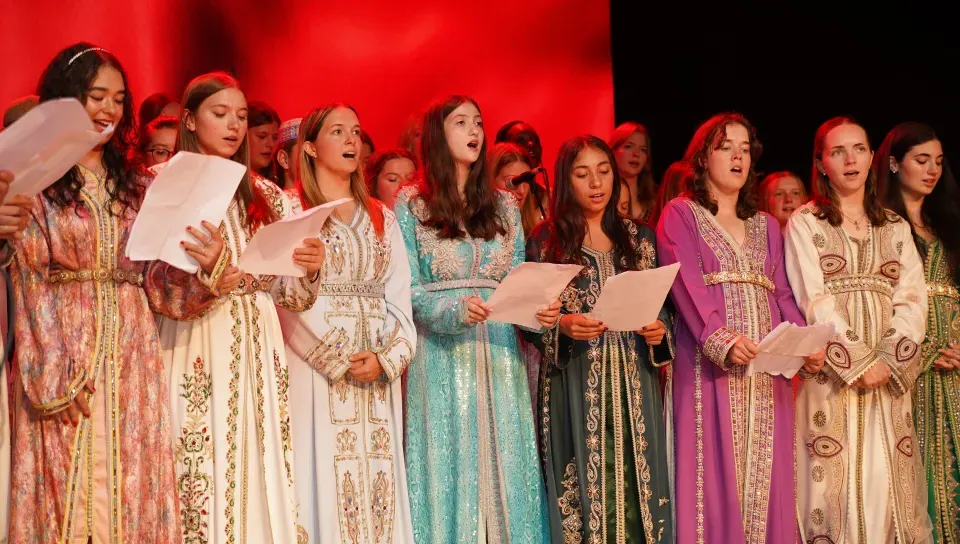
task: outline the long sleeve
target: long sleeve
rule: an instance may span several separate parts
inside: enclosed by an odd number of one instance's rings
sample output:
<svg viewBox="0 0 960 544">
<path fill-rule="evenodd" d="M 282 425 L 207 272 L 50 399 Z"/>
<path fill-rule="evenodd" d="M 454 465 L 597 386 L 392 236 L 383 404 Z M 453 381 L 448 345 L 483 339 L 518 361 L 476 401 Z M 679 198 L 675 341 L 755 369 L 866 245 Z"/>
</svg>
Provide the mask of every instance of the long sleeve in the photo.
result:
<svg viewBox="0 0 960 544">
<path fill-rule="evenodd" d="M 726 315 L 720 311 L 724 308 L 723 300 L 711 294 L 704 282 L 699 253 L 699 230 L 686 201 L 673 200 L 664 210 L 657 229 L 657 245 L 661 267 L 678 262 L 681 264 L 677 277 L 671 289 L 671 296 L 680 318 L 703 347 L 703 354 L 726 371 L 732 366 L 726 362 L 727 351 L 738 341 L 739 335 L 726 327 Z"/>
<path fill-rule="evenodd" d="M 407 191 L 400 191 L 394 208 L 405 245 L 410 266 L 411 280 L 411 298 L 414 315 L 417 321 L 433 333 L 453 335 L 459 335 L 469 330 L 470 326 L 465 323 L 465 307 L 460 297 L 448 295 L 444 292 L 431 293 L 425 289 L 423 271 L 421 267 L 419 244 L 417 240 L 416 231 L 418 220 L 410 208 L 413 204 Z"/>
<path fill-rule="evenodd" d="M 143 287 L 148 299 L 151 311 L 175 320 L 188 321 L 200 318 L 215 305 L 218 298 L 212 287 L 200 279 L 197 274 L 189 274 L 162 261 L 151 261 L 146 268 Z"/>
<path fill-rule="evenodd" d="M 18 311 L 15 316 L 17 349 L 16 358 L 25 393 L 34 409 L 41 415 L 49 415 L 60 411 L 68 406 L 87 380 L 87 367 L 89 361 L 75 360 L 62 334 L 59 314 L 61 310 L 57 297 L 57 288 L 49 282 L 51 248 L 48 243 L 50 236 L 43 202 L 37 197 L 22 239 L 15 243 L 16 254 L 10 269 Z"/>
<path fill-rule="evenodd" d="M 281 307 L 294 312 L 303 312 L 310 309 L 316 302 L 320 283 L 320 277 L 318 273 L 315 277 L 269 276 L 261 276 L 260 281 L 268 284 L 270 293 L 276 304 Z"/>
<path fill-rule="evenodd" d="M 902 248 L 900 256 L 900 277 L 893 294 L 893 316 L 891 322 L 891 328 L 878 345 L 877 350 L 890 369 L 893 380 L 891 384 L 899 394 L 906 394 L 913 386 L 923 369 L 923 363 L 918 345 L 924 339 L 928 307 L 927 293 L 922 260 L 912 240 L 912 236 L 905 222 L 895 224 L 897 244 Z"/>
<path fill-rule="evenodd" d="M 411 272 L 403 238 L 398 225 L 395 221 L 386 235 L 390 237 L 391 249 L 391 259 L 385 280 L 386 317 L 384 329 L 388 336 L 377 349 L 378 359 L 389 381 L 393 381 L 401 376 L 414 356 L 416 341 L 416 328 L 414 324 L 411 300 Z"/>
<path fill-rule="evenodd" d="M 671 363 L 675 356 L 675 352 L 672 332 L 673 324 L 673 310 L 669 296 L 661 308 L 657 319 L 664 324 L 665 335 L 660 344 L 656 346 L 647 345 L 649 363 L 654 367 L 662 367 Z M 641 224 L 636 224 L 637 230 L 635 246 L 639 248 L 640 270 L 659 268 L 656 246 L 655 234 L 648 226 Z M 639 334 L 638 340 L 645 342 Z"/>
<path fill-rule="evenodd" d="M 571 313 L 565 305 L 561 303 L 560 315 L 554 327 L 537 331 L 521 327 L 519 329 L 524 340 L 534 345 L 543 356 L 542 365 L 558 365 L 560 353 L 565 353 L 563 360 L 568 361 L 572 352 L 573 341 L 560 332 L 560 319 Z M 549 230 L 549 222 L 543 222 L 532 231 L 526 242 L 524 255 L 527 262 L 544 262 L 542 250 L 548 236 Z"/>
</svg>

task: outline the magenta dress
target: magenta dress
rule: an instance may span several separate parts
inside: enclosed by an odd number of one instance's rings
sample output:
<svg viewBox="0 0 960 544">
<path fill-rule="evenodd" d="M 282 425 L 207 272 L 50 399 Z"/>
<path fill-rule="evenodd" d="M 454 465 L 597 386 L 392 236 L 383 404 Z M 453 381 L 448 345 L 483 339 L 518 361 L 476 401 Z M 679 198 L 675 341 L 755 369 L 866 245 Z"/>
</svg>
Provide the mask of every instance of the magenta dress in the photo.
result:
<svg viewBox="0 0 960 544">
<path fill-rule="evenodd" d="M 662 213 L 656 232 L 661 267 L 678 261 L 682 264 L 671 292 L 677 311 L 672 410 L 674 423 L 675 509 L 678 543 L 799 543 L 795 503 L 794 404 L 791 380 L 766 374 L 745 377 L 746 367 L 725 363 L 726 354 L 741 334 L 757 342 L 784 320 L 803 325 L 805 321 L 795 302 L 785 274 L 782 236 L 776 220 L 762 212 L 745 221 L 746 237 L 741 246 L 719 224 L 711 213 L 689 198 L 681 197 L 670 202 Z"/>
</svg>

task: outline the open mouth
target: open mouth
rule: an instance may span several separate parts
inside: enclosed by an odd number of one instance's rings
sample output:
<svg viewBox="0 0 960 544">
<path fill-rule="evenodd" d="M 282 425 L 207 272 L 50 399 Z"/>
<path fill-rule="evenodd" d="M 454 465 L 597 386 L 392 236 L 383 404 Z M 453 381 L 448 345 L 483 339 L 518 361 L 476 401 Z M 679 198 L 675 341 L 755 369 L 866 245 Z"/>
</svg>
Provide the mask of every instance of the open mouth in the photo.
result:
<svg viewBox="0 0 960 544">
<path fill-rule="evenodd" d="M 232 144 L 235 144 L 239 142 L 239 138 L 236 136 L 228 136 L 223 138 L 226 141 Z"/>
<path fill-rule="evenodd" d="M 845 170 L 843 174 L 844 177 L 848 179 L 853 179 L 857 177 L 860 173 L 860 171 L 858 170 Z"/>
<path fill-rule="evenodd" d="M 94 126 L 101 131 L 103 131 L 112 126 L 112 122 L 105 120 L 98 120 L 93 121 Z"/>
<path fill-rule="evenodd" d="M 346 159 L 351 160 L 356 159 L 357 155 L 356 152 L 348 151 L 349 152 L 345 152 L 341 155 Z"/>
<path fill-rule="evenodd" d="M 603 193 L 596 193 L 589 195 L 589 199 L 593 202 L 597 203 L 601 203 L 606 195 Z"/>
<path fill-rule="evenodd" d="M 641 164 L 637 161 L 628 161 L 628 165 L 632 168 L 637 169 L 639 169 L 640 165 Z"/>
<path fill-rule="evenodd" d="M 470 141 L 467 145 L 469 148 L 474 149 L 474 150 L 479 149 L 479 141 L 475 139 Z"/>
<path fill-rule="evenodd" d="M 740 166 L 735 166 L 730 169 L 730 171 L 738 175 L 742 174 L 744 169 Z"/>
<path fill-rule="evenodd" d="M 784 212 L 788 213 L 792 213 L 796 209 L 794 206 L 790 205 L 791 206 L 785 206 L 782 208 Z"/>
</svg>

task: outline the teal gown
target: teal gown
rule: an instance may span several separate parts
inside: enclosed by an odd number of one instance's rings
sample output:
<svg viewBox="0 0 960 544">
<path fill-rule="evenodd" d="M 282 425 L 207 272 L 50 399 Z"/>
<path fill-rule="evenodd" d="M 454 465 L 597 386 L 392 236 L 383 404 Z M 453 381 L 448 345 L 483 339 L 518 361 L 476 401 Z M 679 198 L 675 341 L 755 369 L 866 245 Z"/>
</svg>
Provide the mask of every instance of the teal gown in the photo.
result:
<svg viewBox="0 0 960 544">
<path fill-rule="evenodd" d="M 472 294 L 486 300 L 511 269 L 524 261 L 524 240 L 520 212 L 512 196 L 500 191 L 500 213 L 509 232 L 488 241 L 470 238 L 442 239 L 419 221 L 425 217 L 425 207 L 416 187 L 407 187 L 399 194 L 394 207 L 408 253 L 412 276 L 412 303 L 418 334 L 417 352 L 408 369 L 406 417 L 406 461 L 414 537 L 417 544 L 452 543 L 549 543 L 544 487 L 538 457 L 528 382 L 514 326 L 493 321 L 471 327 L 464 324 L 465 308 L 460 300 Z"/>
</svg>

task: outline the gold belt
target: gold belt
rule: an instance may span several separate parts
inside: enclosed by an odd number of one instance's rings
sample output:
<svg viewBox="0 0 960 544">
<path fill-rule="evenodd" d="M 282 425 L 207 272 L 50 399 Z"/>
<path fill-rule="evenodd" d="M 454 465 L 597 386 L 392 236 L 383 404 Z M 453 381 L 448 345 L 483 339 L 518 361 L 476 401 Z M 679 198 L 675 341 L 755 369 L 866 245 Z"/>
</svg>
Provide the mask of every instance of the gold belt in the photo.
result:
<svg viewBox="0 0 960 544">
<path fill-rule="evenodd" d="M 317 296 L 354 296 L 368 298 L 384 298 L 385 294 L 385 286 L 383 283 L 367 282 L 337 282 L 335 283 L 323 283 L 318 289 Z"/>
<path fill-rule="evenodd" d="M 721 271 L 719 272 L 708 273 L 703 275 L 704 282 L 707 286 L 725 283 L 746 283 L 756 285 L 765 289 L 772 293 L 775 291 L 775 286 L 771 278 L 761 272 L 745 271 Z"/>
<path fill-rule="evenodd" d="M 49 282 L 54 283 L 64 284 L 72 282 L 85 282 L 90 281 L 103 282 L 126 283 L 137 286 L 142 286 L 144 278 L 142 273 L 130 270 L 118 269 L 98 268 L 94 269 L 62 270 L 51 273 L 49 278 Z"/>
<path fill-rule="evenodd" d="M 927 292 L 929 297 L 938 296 L 945 297 L 960 301 L 960 290 L 955 286 L 947 284 L 932 284 L 927 284 Z"/>
<path fill-rule="evenodd" d="M 872 291 L 889 297 L 893 296 L 895 286 L 893 281 L 883 276 L 877 275 L 858 275 L 856 276 L 847 276 L 825 281 L 825 286 L 830 293 L 835 295 L 847 292 L 864 291 Z"/>
</svg>

